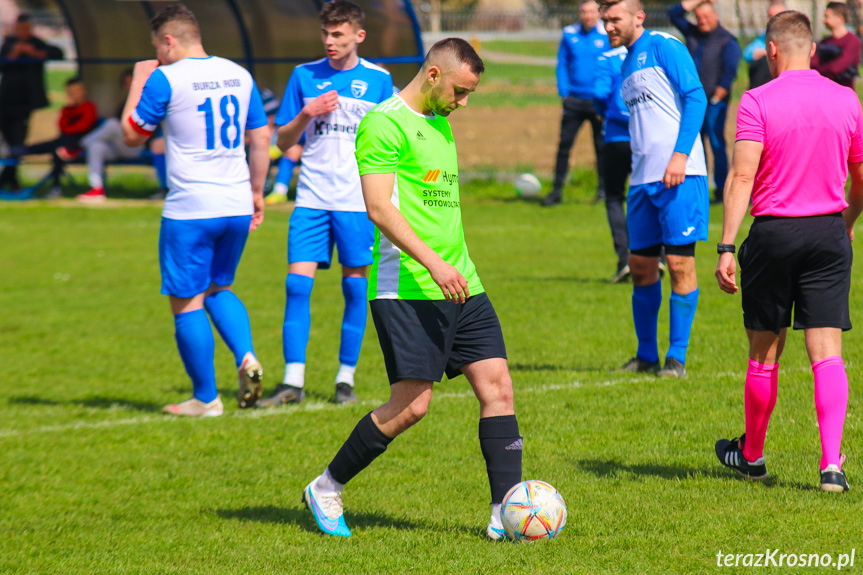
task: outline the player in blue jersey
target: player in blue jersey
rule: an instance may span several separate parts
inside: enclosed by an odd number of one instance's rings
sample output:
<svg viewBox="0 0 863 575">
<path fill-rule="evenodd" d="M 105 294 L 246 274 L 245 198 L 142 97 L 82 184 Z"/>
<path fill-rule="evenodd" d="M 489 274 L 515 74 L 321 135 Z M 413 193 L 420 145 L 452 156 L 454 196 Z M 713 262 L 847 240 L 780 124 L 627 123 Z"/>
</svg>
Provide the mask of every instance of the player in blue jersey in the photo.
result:
<svg viewBox="0 0 863 575">
<path fill-rule="evenodd" d="M 244 305 L 230 289 L 248 234 L 264 221 L 263 189 L 269 162 L 269 135 L 267 120 L 257 87 L 248 71 L 231 61 L 207 55 L 202 45 L 199 26 L 193 13 L 180 3 L 166 7 L 150 23 L 158 59 L 137 62 L 123 116 L 124 143 L 130 146 L 142 145 L 161 123 L 165 135 L 169 194 L 166 198 L 162 217 L 159 247 L 163 294 L 168 295 L 175 322 L 175 337 L 184 366 L 193 383 L 193 397 L 185 402 L 164 407 L 166 412 L 177 415 L 206 417 L 222 415 L 223 406 L 217 392 L 214 363 L 214 341 L 210 318 L 234 355 L 239 374 L 239 407 L 250 407 L 261 395 L 262 368 L 254 354 L 249 318 Z M 248 164 L 244 147 L 244 136 L 250 147 Z"/>
<path fill-rule="evenodd" d="M 304 138 L 295 209 L 291 216 L 288 240 L 288 274 L 286 282 L 286 305 L 283 328 L 283 349 L 286 366 L 284 378 L 271 395 L 258 404 L 262 407 L 301 402 L 304 397 L 306 351 L 310 330 L 310 299 L 316 270 L 330 268 L 334 244 L 338 249 L 339 262 L 342 267 L 342 289 L 345 301 L 339 357 L 340 366 L 335 379 L 335 399 L 337 403 L 355 402 L 354 377 L 367 320 L 367 270 L 372 261 L 374 228 L 367 216 L 354 152 L 357 127 L 366 113 L 393 94 L 392 78 L 387 71 L 357 56 L 357 48 L 365 38 L 364 13 L 358 6 L 345 0 L 334 0 L 325 4 L 320 16 L 323 42 L 328 58 L 296 67 L 291 76 L 277 119 L 279 148 L 286 150 Z"/>
<path fill-rule="evenodd" d="M 629 250 L 626 217 L 624 208 L 626 181 L 631 169 L 631 150 L 628 124 L 630 115 L 621 94 L 622 75 L 621 71 L 627 52 L 622 46 L 603 53 L 597 60 L 596 78 L 594 82 L 594 106 L 598 115 L 604 119 L 603 124 L 604 149 L 599 168 L 604 180 L 606 195 L 605 199 L 608 222 L 611 230 L 614 249 L 618 259 L 616 271 L 611 278 L 611 283 L 619 283 L 627 280 L 630 274 L 630 269 L 628 264 Z"/>
<path fill-rule="evenodd" d="M 630 133 L 633 158 L 627 215 L 630 249 L 630 268 L 634 286 L 632 306 L 638 345 L 637 355 L 624 365 L 626 371 L 651 371 L 667 377 L 685 377 L 686 354 L 699 294 L 695 266 L 695 241 L 706 241 L 709 202 L 704 151 L 699 136 L 708 102 L 693 61 L 684 44 L 671 35 L 643 29 L 645 14 L 640 0 L 604 0 L 602 4 L 607 31 L 612 47 L 626 46 L 628 54 L 623 64 L 621 93 L 630 113 Z M 664 245 L 671 281 L 669 345 L 664 367 L 660 366 L 657 337 L 657 325 L 662 296 L 659 270 L 660 256 Z"/>
</svg>

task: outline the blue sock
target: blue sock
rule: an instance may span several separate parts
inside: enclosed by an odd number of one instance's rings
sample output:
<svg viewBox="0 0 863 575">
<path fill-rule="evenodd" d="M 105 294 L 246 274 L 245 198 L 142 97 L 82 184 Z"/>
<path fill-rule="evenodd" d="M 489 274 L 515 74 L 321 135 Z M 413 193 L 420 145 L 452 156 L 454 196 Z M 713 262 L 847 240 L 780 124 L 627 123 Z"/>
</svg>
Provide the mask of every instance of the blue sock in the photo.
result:
<svg viewBox="0 0 863 575">
<path fill-rule="evenodd" d="M 699 296 L 699 288 L 684 296 L 672 291 L 670 298 L 670 312 L 669 349 L 666 357 L 672 357 L 684 364 L 692 326 Z"/>
<path fill-rule="evenodd" d="M 286 304 L 283 327 L 283 350 L 285 363 L 305 363 L 306 355 L 306 348 L 308 343 L 311 323 L 310 298 L 314 282 L 313 278 L 297 274 L 288 274 L 286 281 Z"/>
<path fill-rule="evenodd" d="M 168 189 L 166 165 L 166 159 L 164 154 L 152 154 L 152 161 L 159 183 L 161 189 Z"/>
<path fill-rule="evenodd" d="M 238 369 L 246 353 L 250 352 L 254 353 L 250 323 L 247 311 L 240 299 L 231 290 L 223 290 L 214 293 L 204 299 L 205 308 L 217 329 L 220 335 L 234 355 Z"/>
<path fill-rule="evenodd" d="M 637 357 L 645 362 L 654 363 L 659 361 L 657 335 L 658 316 L 662 297 L 661 281 L 657 281 L 655 284 L 647 286 L 634 286 L 632 298 L 632 307 L 636 333 L 638 340 L 638 346 Z"/>
<path fill-rule="evenodd" d="M 368 306 L 367 301 L 368 279 L 356 277 L 343 277 L 342 282 L 342 289 L 345 300 L 345 308 L 341 330 L 341 341 L 339 357 L 340 363 L 353 367 L 357 365 L 367 320 Z"/>
<path fill-rule="evenodd" d="M 293 176 L 294 169 L 297 163 L 289 158 L 283 156 L 279 159 L 277 173 L 275 181 L 277 183 L 281 183 L 288 186 Z"/>
<path fill-rule="evenodd" d="M 202 309 L 182 313 L 174 316 L 175 326 L 175 337 L 181 358 L 193 384 L 193 396 L 204 403 L 212 402 L 217 396 L 214 362 L 214 339 L 207 313 Z"/>
</svg>

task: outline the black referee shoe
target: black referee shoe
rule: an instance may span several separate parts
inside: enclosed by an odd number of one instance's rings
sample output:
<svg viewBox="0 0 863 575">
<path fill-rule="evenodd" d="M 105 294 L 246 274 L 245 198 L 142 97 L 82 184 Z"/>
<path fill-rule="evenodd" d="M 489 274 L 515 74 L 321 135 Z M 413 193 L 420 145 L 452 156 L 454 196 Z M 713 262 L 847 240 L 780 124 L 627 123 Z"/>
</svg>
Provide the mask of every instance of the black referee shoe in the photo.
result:
<svg viewBox="0 0 863 575">
<path fill-rule="evenodd" d="M 760 481 L 767 477 L 765 459 L 762 457 L 751 463 L 746 460 L 743 455 L 742 448 L 745 443 L 745 432 L 742 436 L 730 440 L 721 439 L 715 443 L 715 451 L 718 459 L 723 465 L 732 469 L 747 480 Z"/>
<path fill-rule="evenodd" d="M 845 476 L 838 466 L 834 465 L 828 465 L 827 468 L 821 471 L 820 488 L 822 491 L 833 492 L 844 492 L 849 490 L 849 485 Z"/>
</svg>

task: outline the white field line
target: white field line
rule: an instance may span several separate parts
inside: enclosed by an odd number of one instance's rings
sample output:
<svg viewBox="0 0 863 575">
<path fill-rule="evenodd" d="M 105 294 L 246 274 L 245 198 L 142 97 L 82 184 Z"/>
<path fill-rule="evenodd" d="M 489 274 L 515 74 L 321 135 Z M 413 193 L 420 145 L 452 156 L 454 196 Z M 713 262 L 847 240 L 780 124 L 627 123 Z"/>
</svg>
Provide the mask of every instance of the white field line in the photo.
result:
<svg viewBox="0 0 863 575">
<path fill-rule="evenodd" d="M 181 418 L 158 414 L 123 419 L 94 422 L 81 422 L 58 425 L 39 426 L 28 429 L 0 429 L 0 438 L 18 436 L 32 435 L 42 433 L 59 433 L 78 430 L 141 424 L 155 422 L 159 423 L 181 421 Z M 570 389 L 606 387 L 622 384 L 640 383 L 647 381 L 656 381 L 651 375 L 637 378 L 625 377 L 587 384 L 577 381 L 566 383 L 556 383 L 515 389 L 516 396 L 527 393 L 540 393 Z M 262 409 L 234 412 L 227 417 L 246 418 L 258 418 L 291 415 L 299 412 L 332 411 L 342 407 L 332 403 L 307 401 L 297 406 L 290 406 L 273 409 Z M 441 392 L 433 394 L 433 399 L 473 399 L 475 396 L 471 390 L 462 392 Z M 740 377 L 745 378 L 745 371 L 729 371 L 710 374 L 712 378 Z M 386 400 L 377 398 L 360 401 L 358 405 L 377 406 Z M 794 371 L 811 371 L 810 367 L 800 366 Z M 845 367 L 851 367 L 850 361 Z M 122 407 L 121 403 L 116 407 Z"/>
<path fill-rule="evenodd" d="M 80 422 L 67 424 L 40 426 L 28 429 L 0 429 L 0 438 L 7 437 L 31 435 L 42 433 L 60 433 L 84 429 L 92 429 L 141 424 L 153 422 L 173 422 L 183 420 L 181 418 L 158 414 L 123 419 L 94 422 Z M 245 418 L 258 418 L 291 415 L 299 412 L 328 411 L 339 409 L 342 407 L 331 403 L 307 401 L 295 407 L 290 406 L 273 409 L 262 409 L 234 412 L 228 417 Z M 618 384 L 635 383 L 653 380 L 651 377 L 610 380 L 596 383 L 586 384 L 576 381 L 569 383 L 557 383 L 516 389 L 516 396 L 527 393 L 539 393 L 569 389 L 613 386 Z M 475 397 L 472 391 L 463 392 L 440 392 L 433 395 L 434 399 L 471 399 Z M 376 406 L 383 403 L 385 399 L 367 399 L 359 402 L 359 405 Z"/>
</svg>

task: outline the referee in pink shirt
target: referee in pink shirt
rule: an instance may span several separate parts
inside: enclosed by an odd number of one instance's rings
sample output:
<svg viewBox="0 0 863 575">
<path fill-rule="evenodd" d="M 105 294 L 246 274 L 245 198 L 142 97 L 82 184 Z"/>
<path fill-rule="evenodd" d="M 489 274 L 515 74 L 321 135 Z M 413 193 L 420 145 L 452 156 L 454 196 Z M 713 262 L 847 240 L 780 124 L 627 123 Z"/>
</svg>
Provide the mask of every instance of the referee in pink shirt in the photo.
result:
<svg viewBox="0 0 863 575">
<path fill-rule="evenodd" d="M 743 318 L 750 344 L 749 363 L 745 383 L 745 434 L 738 438 L 718 440 L 714 449 L 721 463 L 748 479 L 759 480 L 767 476 L 763 451 L 768 422 L 777 399 L 778 363 L 794 311 L 794 329 L 804 329 L 805 342 L 814 375 L 814 393 L 822 448 L 820 489 L 839 492 L 849 489 L 842 467 L 841 443 L 848 398 L 848 380 L 841 355 L 842 331 L 850 329 L 849 300 L 853 226 L 863 208 L 863 112 L 855 92 L 809 70 L 814 47 L 809 19 L 802 13 L 787 10 L 771 18 L 766 33 L 768 63 L 774 80 L 741 96 L 732 169 L 726 187 L 722 242 L 716 247 L 720 255 L 715 275 L 723 292 L 736 293 L 735 239 L 751 199 L 754 221 L 740 251 Z M 847 202 L 845 196 L 845 184 L 850 172 L 852 185 Z"/>
</svg>

